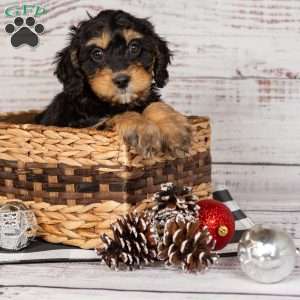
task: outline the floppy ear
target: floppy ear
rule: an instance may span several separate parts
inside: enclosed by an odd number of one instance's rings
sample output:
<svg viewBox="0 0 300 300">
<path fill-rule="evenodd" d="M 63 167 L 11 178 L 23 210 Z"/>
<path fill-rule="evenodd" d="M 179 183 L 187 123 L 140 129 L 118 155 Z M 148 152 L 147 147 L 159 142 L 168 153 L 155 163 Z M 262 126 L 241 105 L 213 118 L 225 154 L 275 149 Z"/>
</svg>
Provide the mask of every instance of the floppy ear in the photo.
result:
<svg viewBox="0 0 300 300">
<path fill-rule="evenodd" d="M 167 45 L 167 42 L 162 39 L 158 37 L 157 36 L 156 43 L 156 56 L 154 64 L 154 77 L 156 84 L 159 88 L 161 88 L 165 86 L 168 80 L 169 76 L 167 69 L 167 68 L 171 61 L 172 54 Z"/>
<path fill-rule="evenodd" d="M 76 96 L 82 92 L 84 85 L 84 77 L 81 72 L 79 68 L 77 55 L 77 51 L 73 46 L 68 46 L 61 51 L 57 54 L 56 59 L 57 66 L 54 74 L 58 77 L 59 81 L 63 84 L 65 93 Z"/>
</svg>

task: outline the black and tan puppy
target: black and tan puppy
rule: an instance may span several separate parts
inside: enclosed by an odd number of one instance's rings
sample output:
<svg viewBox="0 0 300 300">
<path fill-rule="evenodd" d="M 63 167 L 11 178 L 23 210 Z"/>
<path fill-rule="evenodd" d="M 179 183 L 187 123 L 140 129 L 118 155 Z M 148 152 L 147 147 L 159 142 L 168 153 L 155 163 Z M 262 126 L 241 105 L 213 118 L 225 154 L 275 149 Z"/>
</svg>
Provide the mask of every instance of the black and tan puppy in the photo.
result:
<svg viewBox="0 0 300 300">
<path fill-rule="evenodd" d="M 36 121 L 41 124 L 48 125 L 76 127 L 86 127 L 93 126 L 103 120 L 107 120 L 104 124 L 115 128 L 124 139 L 127 144 L 136 148 L 143 156 L 148 156 L 158 151 L 173 151 L 177 149 L 185 150 L 190 142 L 190 128 L 185 117 L 160 100 L 158 89 L 162 87 L 167 83 L 168 77 L 167 67 L 170 62 L 170 52 L 165 41 L 156 34 L 152 25 L 148 20 L 137 18 L 123 11 L 105 10 L 86 21 L 81 22 L 78 27 L 72 27 L 70 44 L 58 54 L 55 74 L 62 83 L 64 88 L 62 93 L 58 94 L 45 111 L 38 115 Z"/>
</svg>

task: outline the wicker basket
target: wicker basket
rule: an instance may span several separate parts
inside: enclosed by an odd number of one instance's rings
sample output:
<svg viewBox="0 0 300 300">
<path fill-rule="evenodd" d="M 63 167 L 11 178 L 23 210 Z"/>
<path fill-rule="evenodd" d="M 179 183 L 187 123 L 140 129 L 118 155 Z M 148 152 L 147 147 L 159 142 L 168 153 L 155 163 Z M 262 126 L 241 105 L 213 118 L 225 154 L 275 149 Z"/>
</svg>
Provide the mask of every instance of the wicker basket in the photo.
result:
<svg viewBox="0 0 300 300">
<path fill-rule="evenodd" d="M 193 130 L 192 146 L 188 154 L 172 157 L 161 154 L 150 160 L 144 159 L 135 153 L 133 149 L 127 149 L 115 132 L 90 129 L 80 129 L 49 127 L 30 124 L 36 112 L 29 112 L 2 114 L 0 120 L 0 204 L 11 199 L 21 199 L 34 211 L 37 217 L 39 226 L 39 236 L 50 242 L 71 245 L 87 249 L 99 246 L 99 235 L 103 233 L 110 233 L 109 225 L 121 215 L 133 210 L 143 210 L 152 206 L 151 199 L 152 194 L 160 189 L 160 184 L 169 181 L 194 187 L 194 192 L 201 197 L 208 197 L 211 192 L 210 126 L 208 118 L 202 117 L 189 117 Z"/>
</svg>

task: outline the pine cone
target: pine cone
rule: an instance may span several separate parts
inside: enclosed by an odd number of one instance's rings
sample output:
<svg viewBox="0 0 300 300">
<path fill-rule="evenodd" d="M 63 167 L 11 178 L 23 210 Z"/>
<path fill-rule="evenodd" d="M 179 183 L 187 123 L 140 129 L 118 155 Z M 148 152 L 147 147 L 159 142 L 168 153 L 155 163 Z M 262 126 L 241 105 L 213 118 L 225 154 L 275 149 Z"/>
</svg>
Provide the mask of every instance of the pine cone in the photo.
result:
<svg viewBox="0 0 300 300">
<path fill-rule="evenodd" d="M 161 190 L 153 195 L 153 199 L 155 204 L 152 210 L 154 225 L 157 232 L 156 233 L 160 239 L 162 237 L 165 224 L 168 219 L 176 217 L 177 214 L 180 214 L 190 221 L 194 220 L 197 217 L 199 208 L 197 204 L 199 199 L 196 195 L 192 194 L 192 188 L 184 186 L 185 187 L 178 187 L 172 183 L 161 184 Z"/>
<path fill-rule="evenodd" d="M 130 213 L 116 221 L 111 227 L 113 234 L 113 239 L 105 234 L 100 237 L 104 244 L 104 247 L 100 249 L 96 249 L 101 261 L 103 261 L 112 269 L 117 270 L 120 268 L 126 268 L 130 270 L 136 268 L 140 268 L 141 264 L 148 264 L 157 260 L 157 243 L 152 232 L 151 222 L 147 215 L 140 215 L 136 213 Z"/>
<path fill-rule="evenodd" d="M 166 224 L 162 241 L 159 242 L 158 247 L 158 258 L 166 263 L 166 265 L 171 265 L 181 267 L 184 271 L 193 272 L 205 271 L 210 264 L 216 263 L 218 256 L 213 250 L 215 246 L 215 241 L 210 234 L 206 227 L 199 231 L 199 223 L 195 221 L 190 222 L 185 220 L 182 216 L 179 215 L 175 218 L 169 219 Z"/>
</svg>

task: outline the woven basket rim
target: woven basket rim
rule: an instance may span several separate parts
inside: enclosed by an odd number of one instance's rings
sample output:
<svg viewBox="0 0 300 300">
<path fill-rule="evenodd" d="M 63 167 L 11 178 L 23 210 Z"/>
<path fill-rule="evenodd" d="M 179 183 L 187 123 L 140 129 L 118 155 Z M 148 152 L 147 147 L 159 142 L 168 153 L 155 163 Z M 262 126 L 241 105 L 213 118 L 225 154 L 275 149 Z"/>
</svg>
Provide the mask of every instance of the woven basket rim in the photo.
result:
<svg viewBox="0 0 300 300">
<path fill-rule="evenodd" d="M 49 126 L 37 124 L 27 123 L 22 124 L 6 122 L 4 121 L 0 121 L 0 129 L 3 128 L 10 128 L 14 129 L 16 128 L 26 130 L 35 130 L 37 131 L 50 130 L 58 132 L 62 131 L 72 133 L 79 133 L 96 134 L 100 132 L 108 135 L 109 137 L 112 133 L 113 132 L 110 130 L 100 130 L 93 128 L 77 128 L 67 127 Z M 27 111 L 5 112 L 0 113 L 0 118 L 8 117 L 11 116 L 15 116 L 23 114 L 38 113 L 42 112 L 42 110 L 29 110 Z"/>
<path fill-rule="evenodd" d="M 101 130 L 94 128 L 80 128 L 64 127 L 52 126 L 48 126 L 37 124 L 26 123 L 22 124 L 12 123 L 1 121 L 0 122 L 0 129 L 7 128 L 29 130 L 43 131 L 44 130 L 51 130 L 60 132 L 61 131 L 73 133 L 79 133 L 96 134 L 100 132 L 107 135 L 108 137 L 112 135 L 115 131 L 101 129 Z M 12 116 L 16 116 L 22 114 L 38 113 L 42 111 L 43 110 L 37 110 L 33 109 L 33 110 L 22 111 L 10 112 L 0 112 L 0 118 L 2 118 Z M 196 120 L 202 119 L 204 123 L 211 120 L 208 116 L 188 115 L 187 118 L 192 121 L 193 120 L 198 119 Z"/>
</svg>

